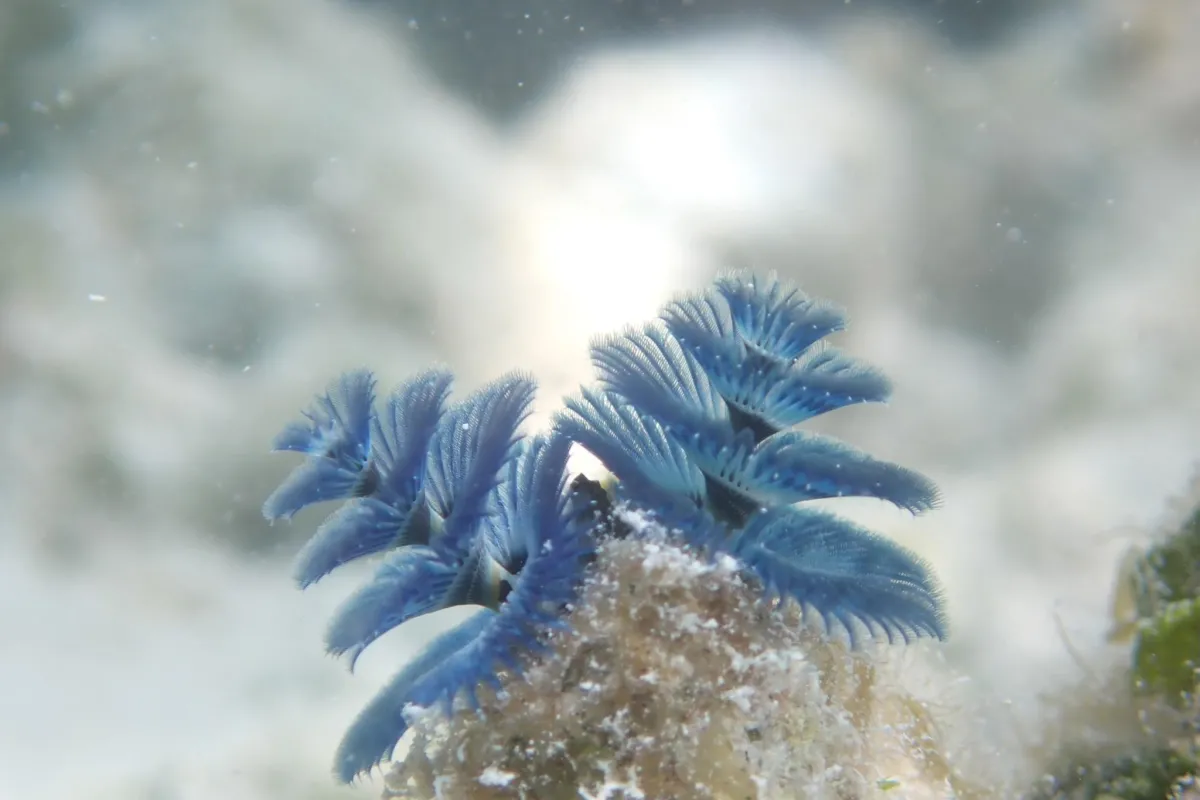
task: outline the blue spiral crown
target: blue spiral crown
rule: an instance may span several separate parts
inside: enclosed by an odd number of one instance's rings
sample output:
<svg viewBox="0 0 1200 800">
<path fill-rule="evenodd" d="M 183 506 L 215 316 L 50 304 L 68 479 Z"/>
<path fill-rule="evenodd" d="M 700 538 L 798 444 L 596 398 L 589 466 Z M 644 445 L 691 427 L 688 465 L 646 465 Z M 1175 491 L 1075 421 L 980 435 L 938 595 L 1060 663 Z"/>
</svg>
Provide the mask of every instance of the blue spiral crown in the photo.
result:
<svg viewBox="0 0 1200 800">
<path fill-rule="evenodd" d="M 337 753 L 335 772 L 346 783 L 388 758 L 408 727 L 404 707 L 443 704 L 448 714 L 461 694 L 477 709 L 476 689 L 485 683 L 499 689 L 502 669 L 521 676 L 531 654 L 546 651 L 544 631 L 563 626 L 599 539 L 632 532 L 612 510 L 622 505 L 648 512 L 701 552 L 733 556 L 770 601 L 792 600 L 856 643 L 863 632 L 891 640 L 946 635 L 940 593 L 930 570 L 918 557 L 890 541 L 828 512 L 797 505 L 810 500 L 848 496 L 875 497 L 917 514 L 936 506 L 937 490 L 927 478 L 832 439 L 794 429 L 812 417 L 855 403 L 884 401 L 891 387 L 880 373 L 821 343 L 847 323 L 843 312 L 775 281 L 735 275 L 719 278 L 711 289 L 670 302 L 654 323 L 595 341 L 591 353 L 599 383 L 568 399 L 549 433 L 530 437 L 519 432 L 533 405 L 533 379 L 517 373 L 504 376 L 457 403 L 449 403 L 452 375 L 430 369 L 402 383 L 377 409 L 374 378 L 367 370 L 346 373 L 275 439 L 274 447 L 308 456 L 263 505 L 267 519 L 288 518 L 309 504 L 335 499 L 347 501 L 318 528 L 297 559 L 296 580 L 304 588 L 348 561 L 380 554 L 377 572 L 335 615 L 326 635 L 326 650 L 354 662 L 369 643 L 414 617 L 459 604 L 481 609 L 437 638 L 391 680 L 351 725 Z M 611 489 L 567 473 L 567 455 L 573 442 L 594 453 L 617 479 Z"/>
</svg>

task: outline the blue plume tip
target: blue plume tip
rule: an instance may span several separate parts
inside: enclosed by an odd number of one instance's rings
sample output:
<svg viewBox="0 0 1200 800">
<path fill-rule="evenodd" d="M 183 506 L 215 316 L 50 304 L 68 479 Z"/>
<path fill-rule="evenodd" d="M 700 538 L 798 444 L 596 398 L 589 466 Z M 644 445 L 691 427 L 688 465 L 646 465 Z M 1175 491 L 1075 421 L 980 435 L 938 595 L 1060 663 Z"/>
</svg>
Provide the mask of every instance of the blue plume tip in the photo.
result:
<svg viewBox="0 0 1200 800">
<path fill-rule="evenodd" d="M 495 612 L 484 609 L 437 637 L 398 673 L 390 681 L 363 710 L 349 728 L 336 753 L 334 771 L 341 782 L 350 784 L 358 775 L 366 773 L 391 756 L 396 745 L 408 729 L 406 710 L 409 706 L 424 707 L 432 705 L 456 689 L 465 677 L 456 670 L 447 671 L 447 664 L 461 666 L 463 653 L 469 650 L 493 620 Z"/>
<path fill-rule="evenodd" d="M 396 547 L 427 543 L 431 535 L 431 519 L 424 493 L 426 457 L 438 424 L 444 414 L 452 376 L 443 370 L 430 370 L 405 381 L 390 394 L 380 415 L 371 408 L 371 393 L 362 391 L 366 384 L 354 373 L 348 386 L 356 390 L 348 395 L 356 398 L 355 419 L 365 418 L 356 428 L 369 431 L 369 445 L 354 453 L 365 460 L 350 491 L 335 496 L 355 495 L 323 524 L 298 556 L 295 575 L 301 588 L 310 585 L 343 564 Z M 338 461 L 325 457 L 311 458 L 307 468 L 345 470 Z M 292 478 L 273 497 L 288 496 L 287 487 L 296 483 Z M 307 476 L 305 466 L 293 475 Z"/>
<path fill-rule="evenodd" d="M 468 550 L 466 543 L 490 512 L 488 506 L 490 495 L 500 482 L 505 467 L 517 452 L 520 439 L 519 428 L 531 413 L 536 386 L 532 378 L 523 373 L 514 372 L 486 385 L 449 410 L 439 425 L 428 454 L 428 492 L 432 508 L 444 521 L 443 546 L 462 551 Z"/>
<path fill-rule="evenodd" d="M 408 620 L 455 604 L 449 591 L 458 572 L 458 565 L 446 561 L 439 552 L 429 547 L 413 546 L 399 549 L 385 558 L 370 581 L 349 598 L 337 611 L 329 627 L 326 638 L 327 651 L 333 655 L 348 654 L 351 670 L 365 648 L 383 635 Z"/>
<path fill-rule="evenodd" d="M 763 585 L 768 593 L 793 601 L 821 616 L 827 629 L 842 628 L 854 644 L 859 628 L 886 636 L 889 641 L 926 636 L 945 638 L 946 625 L 939 587 L 928 565 L 910 552 L 891 541 L 833 515 L 809 509 L 773 508 L 756 514 L 744 528 L 730 537 L 717 536 L 709 540 L 718 549 L 734 555 Z"/>
<path fill-rule="evenodd" d="M 360 487 L 370 458 L 372 409 L 374 401 L 375 379 L 369 371 L 361 370 L 344 374 L 331 384 L 325 394 L 318 396 L 304 415 L 304 420 L 291 423 L 274 439 L 273 448 L 278 451 L 293 451 L 307 454 L 306 462 L 292 472 L 284 482 L 264 503 L 263 512 L 267 519 L 289 518 L 304 507 L 322 501 L 352 497 Z"/>
<path fill-rule="evenodd" d="M 817 342 L 845 327 L 847 322 L 845 312 L 832 304 L 810 298 L 797 289 L 787 287 L 773 276 L 764 280 L 741 273 L 721 277 L 715 283 L 715 290 L 726 302 L 739 335 L 750 345 L 759 351 L 784 360 L 795 360 Z"/>
</svg>

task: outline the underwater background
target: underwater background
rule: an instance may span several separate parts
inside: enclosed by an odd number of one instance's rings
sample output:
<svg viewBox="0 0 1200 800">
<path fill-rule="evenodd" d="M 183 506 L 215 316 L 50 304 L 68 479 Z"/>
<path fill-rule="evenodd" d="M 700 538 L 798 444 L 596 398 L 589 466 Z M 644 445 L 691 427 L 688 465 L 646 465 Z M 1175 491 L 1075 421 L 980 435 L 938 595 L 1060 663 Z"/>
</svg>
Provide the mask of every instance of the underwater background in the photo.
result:
<svg viewBox="0 0 1200 800">
<path fill-rule="evenodd" d="M 356 711 L 453 611 L 420 620 L 386 637 L 359 661 L 356 678 L 320 650 L 326 619 L 369 570 L 350 568 L 303 593 L 294 590 L 290 561 L 324 510 L 303 511 L 294 526 L 264 522 L 261 503 L 291 466 L 268 455 L 274 433 L 338 372 L 369 366 L 387 386 L 436 362 L 452 367 L 463 390 L 520 367 L 538 379 L 540 419 L 589 377 L 588 340 L 652 315 L 662 303 L 731 266 L 769 272 L 848 309 L 853 323 L 838 344 L 882 368 L 896 386 L 888 408 L 849 407 L 812 425 L 937 480 L 942 508 L 917 518 L 860 500 L 846 513 L 926 557 L 944 583 L 951 638 L 932 649 L 981 721 L 955 745 L 1012 760 L 1011 773 L 1038 773 L 1023 742 L 1041 730 L 1047 706 L 1128 656 L 1111 638 L 1114 588 L 1121 557 L 1173 521 L 1200 457 L 1200 5 L 1184 0 L 865 2 L 419 2 L 415 0 L 98 0 L 58 3 L 0 0 L 0 434 L 0 798 L 377 798 L 380 782 L 341 788 L 330 777 L 330 755 Z"/>
</svg>

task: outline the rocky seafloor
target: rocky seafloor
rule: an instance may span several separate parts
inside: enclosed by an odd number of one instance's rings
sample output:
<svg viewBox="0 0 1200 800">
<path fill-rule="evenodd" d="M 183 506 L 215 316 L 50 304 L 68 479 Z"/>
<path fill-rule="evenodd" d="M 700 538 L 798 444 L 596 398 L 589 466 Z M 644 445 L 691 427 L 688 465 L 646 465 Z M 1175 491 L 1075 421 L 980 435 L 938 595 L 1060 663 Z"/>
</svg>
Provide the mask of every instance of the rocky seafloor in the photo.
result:
<svg viewBox="0 0 1200 800">
<path fill-rule="evenodd" d="M 422 31 L 377 8 L 304 0 L 0 3 L 0 408 L 5 470 L 0 485 L 0 616 L 8 643 L 0 662 L 0 796 L 26 798 L 378 797 L 380 784 L 338 789 L 327 768 L 345 723 L 436 621 L 392 636 L 351 675 L 319 651 L 323 621 L 355 576 L 296 593 L 286 561 L 316 516 L 272 528 L 259 518 L 260 501 L 286 468 L 266 455 L 271 434 L 339 370 L 370 365 L 387 384 L 435 360 L 450 364 L 469 386 L 518 365 L 539 377 L 543 412 L 586 377 L 589 337 L 647 316 L 675 291 L 696 287 L 729 264 L 773 271 L 850 309 L 854 323 L 840 343 L 886 370 L 898 387 L 889 406 L 840 411 L 820 427 L 937 478 L 946 503 L 916 521 L 862 503 L 851 511 L 927 556 L 945 581 L 953 635 L 940 652 L 985 707 L 1005 707 L 999 742 L 1043 725 L 1045 702 L 1126 658 L 1109 636 L 1114 575 L 1128 546 L 1148 542 L 1200 457 L 1200 87 L 1200 9 L 1185 0 L 1077 0 L 1015 25 L 985 47 L 957 48 L 940 36 L 934 19 L 854 13 L 809 35 L 748 25 L 585 48 L 570 69 L 503 126 L 439 82 L 410 45 Z M 1013 768 L 1039 770 L 1013 747 Z"/>
</svg>

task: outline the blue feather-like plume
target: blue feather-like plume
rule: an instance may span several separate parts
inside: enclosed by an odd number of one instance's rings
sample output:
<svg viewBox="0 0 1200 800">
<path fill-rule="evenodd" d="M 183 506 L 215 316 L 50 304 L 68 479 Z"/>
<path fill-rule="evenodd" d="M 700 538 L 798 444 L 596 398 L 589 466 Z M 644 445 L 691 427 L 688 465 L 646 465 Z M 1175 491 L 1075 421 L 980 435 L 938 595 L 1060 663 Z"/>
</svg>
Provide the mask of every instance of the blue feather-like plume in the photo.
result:
<svg viewBox="0 0 1200 800">
<path fill-rule="evenodd" d="M 730 274 L 715 281 L 714 291 L 728 304 L 729 313 L 740 336 L 746 344 L 761 352 L 783 360 L 794 360 L 826 336 L 844 329 L 847 322 L 845 313 L 839 307 L 810 298 L 795 288 L 788 288 L 772 277 L 763 282 L 744 274 Z"/>
<path fill-rule="evenodd" d="M 493 538 L 508 542 L 495 553 L 522 551 L 527 555 L 511 581 L 511 591 L 496 610 L 486 608 L 440 637 L 394 677 L 352 724 L 338 751 L 336 762 L 339 777 L 346 782 L 386 759 L 409 726 L 403 710 L 409 705 L 425 707 L 441 703 L 449 712 L 459 694 L 465 694 L 472 707 L 478 707 L 477 687 L 485 683 L 499 689 L 498 672 L 504 668 L 518 675 L 523 673 L 522 653 L 542 650 L 541 632 L 561 624 L 562 609 L 574 598 L 584 560 L 592 550 L 588 517 L 578 505 L 566 482 L 566 460 L 571 442 L 564 437 L 552 434 L 549 438 L 537 438 L 523 451 L 514 478 L 501 484 L 498 499 L 509 510 L 494 522 Z"/>
<path fill-rule="evenodd" d="M 641 331 L 630 330 L 621 335 L 609 337 L 594 342 L 591 349 L 592 361 L 597 370 L 599 382 L 606 390 L 623 397 L 641 411 L 663 419 L 716 424 L 728 422 L 728 406 L 699 362 L 689 353 L 663 328 L 656 325 L 648 325 Z"/>
<path fill-rule="evenodd" d="M 327 651 L 334 655 L 349 654 L 351 669 L 363 650 L 379 637 L 408 620 L 461 602 L 462 598 L 454 597 L 451 590 L 459 570 L 459 564 L 448 560 L 438 550 L 423 546 L 412 546 L 397 550 L 386 557 L 371 580 L 342 604 L 330 624 L 326 638 Z"/>
<path fill-rule="evenodd" d="M 720 278 L 710 290 L 678 299 L 664 307 L 661 322 L 595 342 L 591 355 L 605 393 L 586 393 L 558 417 L 558 426 L 601 459 L 627 489 L 628 499 L 657 513 L 692 543 L 736 555 L 767 587 L 825 615 L 854 634 L 850 619 L 885 635 L 944 635 L 939 591 L 931 573 L 889 541 L 794 505 L 811 500 L 856 496 L 881 499 L 918 515 L 939 502 L 935 485 L 917 472 L 872 457 L 834 438 L 794 430 L 795 424 L 854 403 L 885 401 L 891 386 L 881 373 L 819 343 L 845 326 L 844 312 L 779 284 L 736 275 Z M 889 575 L 872 576 L 871 564 L 909 564 L 913 589 L 906 595 Z M 844 565 L 840 577 L 830 566 Z M 845 587 L 859 585 L 856 595 Z"/>
<path fill-rule="evenodd" d="M 682 498 L 697 506 L 703 505 L 707 498 L 705 476 L 690 459 L 686 450 L 653 418 L 643 413 L 621 396 L 585 388 L 580 396 L 565 400 L 566 409 L 558 414 L 555 420 L 557 429 L 592 452 L 621 480 L 621 485 L 629 497 L 644 505 L 654 506 L 675 498 Z"/>
<path fill-rule="evenodd" d="M 335 772 L 346 783 L 388 758 L 407 729 L 406 707 L 442 705 L 449 712 L 462 695 L 475 707 L 479 685 L 501 686 L 501 672 L 522 675 L 528 654 L 545 651 L 544 633 L 562 626 L 599 536 L 623 530 L 610 511 L 619 501 L 650 512 L 702 552 L 733 556 L 769 600 L 791 600 L 856 641 L 861 632 L 893 639 L 946 635 L 940 593 L 929 567 L 908 550 L 832 514 L 797 505 L 806 501 L 847 496 L 873 497 L 918 514 L 937 504 L 936 488 L 926 477 L 830 438 L 795 430 L 797 424 L 851 404 L 884 401 L 892 390 L 885 376 L 822 342 L 847 324 L 844 312 L 770 280 L 730 274 L 703 292 L 680 298 L 664 307 L 659 321 L 594 341 L 591 352 L 600 384 L 566 400 L 549 433 L 526 439 L 519 431 L 532 409 L 534 382 L 513 372 L 448 406 L 452 377 L 446 370 L 428 370 L 399 385 L 377 414 L 374 405 L 375 380 L 366 370 L 347 373 L 275 439 L 275 449 L 301 452 L 307 459 L 263 505 L 268 519 L 287 518 L 307 505 L 330 499 L 347 500 L 318 530 L 297 559 L 296 580 L 305 587 L 350 560 L 378 555 L 377 571 L 335 614 L 326 634 L 327 650 L 354 662 L 372 642 L 408 620 L 453 605 L 479 605 L 480 611 L 440 636 L 394 676 L 352 724 L 337 753 Z M 572 442 L 591 450 L 618 480 L 607 487 L 565 470 Z"/>
<path fill-rule="evenodd" d="M 488 512 L 489 495 L 499 482 L 505 465 L 516 453 L 519 440 L 518 429 L 531 412 L 535 386 L 533 379 L 518 373 L 513 373 L 487 385 L 450 409 L 438 429 L 429 454 L 428 490 L 432 507 L 444 522 L 443 534 L 447 547 L 462 550 Z"/>
<path fill-rule="evenodd" d="M 319 529 L 298 556 L 295 573 L 298 583 L 304 588 L 346 562 L 388 549 L 413 544 L 427 544 L 430 537 L 430 516 L 423 492 L 426 454 L 444 411 L 452 380 L 450 373 L 440 370 L 431 370 L 406 381 L 389 396 L 383 414 L 370 416 L 371 454 L 359 484 L 359 497 L 353 499 L 332 515 Z"/>
<path fill-rule="evenodd" d="M 370 372 L 362 370 L 346 374 L 330 385 L 326 393 L 316 399 L 310 409 L 304 412 L 305 420 L 291 423 L 273 441 L 273 450 L 301 452 L 308 456 L 269 497 L 263 507 L 264 516 L 270 520 L 289 518 L 306 506 L 327 500 L 347 498 L 355 494 L 367 466 L 371 447 L 370 433 L 375 382 Z"/>
<path fill-rule="evenodd" d="M 759 580 L 770 594 L 795 601 L 806 611 L 818 612 L 829 629 L 840 625 L 854 642 L 859 627 L 884 634 L 889 641 L 927 635 L 942 638 L 946 632 L 940 594 L 929 568 L 918 557 L 891 541 L 840 518 L 818 510 L 778 506 L 755 514 L 741 531 L 714 539 L 714 549 L 734 555 Z"/>
<path fill-rule="evenodd" d="M 334 772 L 343 783 L 347 783 L 391 756 L 396 745 L 408 727 L 405 710 L 409 706 L 430 706 L 445 698 L 446 663 L 457 663 L 462 655 L 492 623 L 495 613 L 489 609 L 482 609 L 437 637 L 410 661 L 360 713 L 344 736 L 335 756 Z"/>
<path fill-rule="evenodd" d="M 774 432 L 802 423 L 815 416 L 856 403 L 885 401 L 891 393 L 890 382 L 877 370 L 845 356 L 832 347 L 808 350 L 798 357 L 789 357 L 753 346 L 741 335 L 717 295 L 711 292 L 705 295 L 678 300 L 664 309 L 663 320 L 684 349 L 703 366 L 717 392 L 726 400 L 736 425 L 752 428 L 760 439 Z"/>
<path fill-rule="evenodd" d="M 341 565 L 360 557 L 386 552 L 373 577 L 338 609 L 325 637 L 328 651 L 348 656 L 351 666 L 370 643 L 412 618 L 454 605 L 479 605 L 484 610 L 440 638 L 395 677 L 352 726 L 338 755 L 337 773 L 346 782 L 385 758 L 406 729 L 402 707 L 452 701 L 462 692 L 473 699 L 479 683 L 498 685 L 498 669 L 521 670 L 521 652 L 541 649 L 541 632 L 561 625 L 561 610 L 572 599 L 593 544 L 589 534 L 594 521 L 583 501 L 568 488 L 565 462 L 572 441 L 558 434 L 526 440 L 518 433 L 531 408 L 535 386 L 528 377 L 511 373 L 447 408 L 451 375 L 432 369 L 405 382 L 392 393 L 380 414 L 372 407 L 374 380 L 366 371 L 343 376 L 306 416 L 312 423 L 291 425 L 276 443 L 334 465 L 344 476 L 339 493 L 308 491 L 303 500 L 351 497 L 318 530 L 298 558 L 297 578 L 304 587 Z M 293 479 L 285 487 L 306 485 Z M 289 488 L 286 497 L 302 497 Z"/>
<path fill-rule="evenodd" d="M 897 465 L 878 460 L 834 438 L 796 431 L 782 431 L 757 444 L 747 429 L 736 434 L 726 430 L 720 438 L 694 434 L 688 448 L 697 465 L 709 480 L 709 486 L 719 485 L 726 495 L 737 495 L 750 508 L 766 503 L 791 504 L 811 500 L 844 497 L 869 497 L 884 500 L 916 514 L 933 508 L 937 501 L 937 490 L 927 478 Z"/>
</svg>

